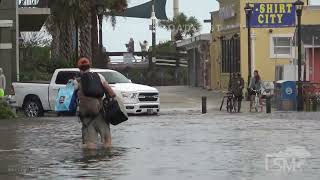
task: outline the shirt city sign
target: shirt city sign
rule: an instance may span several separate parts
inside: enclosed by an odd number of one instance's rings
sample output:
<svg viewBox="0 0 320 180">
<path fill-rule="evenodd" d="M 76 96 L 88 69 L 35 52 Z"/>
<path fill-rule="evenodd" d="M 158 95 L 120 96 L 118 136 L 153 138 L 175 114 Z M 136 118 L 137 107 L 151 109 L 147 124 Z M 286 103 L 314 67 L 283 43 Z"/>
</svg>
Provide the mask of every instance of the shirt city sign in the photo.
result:
<svg viewBox="0 0 320 180">
<path fill-rule="evenodd" d="M 255 3 L 250 5 L 253 7 L 253 10 L 250 22 L 251 27 L 256 28 L 276 28 L 287 27 L 291 27 L 295 26 L 295 21 L 296 13 L 295 6 L 291 3 Z"/>
</svg>

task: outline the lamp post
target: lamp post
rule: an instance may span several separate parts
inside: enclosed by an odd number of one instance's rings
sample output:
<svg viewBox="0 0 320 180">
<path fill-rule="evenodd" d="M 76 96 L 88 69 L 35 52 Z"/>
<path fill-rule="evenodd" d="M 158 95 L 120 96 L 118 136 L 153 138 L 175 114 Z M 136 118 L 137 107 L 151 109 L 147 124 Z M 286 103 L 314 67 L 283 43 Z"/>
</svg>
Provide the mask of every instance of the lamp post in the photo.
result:
<svg viewBox="0 0 320 180">
<path fill-rule="evenodd" d="M 294 4 L 294 5 L 296 8 L 297 19 L 298 25 L 297 24 L 298 40 L 298 90 L 297 103 L 298 101 L 297 110 L 299 111 L 303 111 L 303 100 L 302 89 L 301 72 L 302 55 L 301 34 L 301 18 L 304 4 L 305 3 L 300 0 L 297 0 Z"/>
<path fill-rule="evenodd" d="M 20 51 L 23 51 L 21 56 L 21 52 L 19 53 L 20 57 L 19 56 L 20 60 L 23 60 L 25 54 L 24 51 L 24 43 L 23 45 L 24 41 L 24 40 L 21 36 L 20 34 L 19 39 L 19 47 Z"/>
<path fill-rule="evenodd" d="M 246 14 L 246 18 L 248 33 L 248 63 L 248 87 L 249 89 L 249 85 L 251 78 L 251 73 L 252 75 L 251 68 L 252 67 L 251 64 L 252 59 L 251 52 L 251 26 L 250 22 L 253 9 L 249 4 L 250 3 L 246 3 L 246 5 L 244 9 L 244 10 Z M 248 97 L 247 97 L 249 101 L 249 94 L 248 92 Z"/>
<path fill-rule="evenodd" d="M 153 0 L 152 9 L 151 15 L 152 25 L 151 25 L 150 29 L 152 32 L 152 55 L 150 59 L 149 57 L 149 68 L 152 69 L 154 58 L 155 60 L 156 52 L 156 18 L 154 4 L 155 0 Z"/>
<path fill-rule="evenodd" d="M 232 51 L 233 37 L 232 38 L 227 40 L 228 57 L 229 67 L 228 66 L 229 70 L 229 90 L 231 90 L 232 82 L 232 72 L 233 74 L 232 67 L 232 59 L 233 59 L 232 55 Z"/>
<path fill-rule="evenodd" d="M 99 48 L 100 52 L 99 57 L 99 63 L 97 63 L 97 65 L 102 66 L 103 66 L 104 68 L 105 64 L 103 57 L 104 57 L 103 54 L 103 43 L 102 30 L 103 22 L 102 24 L 103 17 L 105 10 L 105 8 L 103 0 L 96 0 L 96 10 L 98 18 L 99 24 Z"/>
</svg>

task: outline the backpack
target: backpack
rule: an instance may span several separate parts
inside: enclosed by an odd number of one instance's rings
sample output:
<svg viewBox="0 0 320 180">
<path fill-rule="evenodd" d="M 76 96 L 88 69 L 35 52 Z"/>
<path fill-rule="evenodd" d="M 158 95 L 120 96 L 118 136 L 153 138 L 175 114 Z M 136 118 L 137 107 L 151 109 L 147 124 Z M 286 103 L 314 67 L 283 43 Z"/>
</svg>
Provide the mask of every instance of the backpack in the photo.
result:
<svg viewBox="0 0 320 180">
<path fill-rule="evenodd" d="M 87 72 L 81 75 L 81 84 L 82 90 L 84 95 L 88 97 L 98 98 L 102 98 L 104 96 L 105 92 L 99 76 L 98 73 Z"/>
</svg>

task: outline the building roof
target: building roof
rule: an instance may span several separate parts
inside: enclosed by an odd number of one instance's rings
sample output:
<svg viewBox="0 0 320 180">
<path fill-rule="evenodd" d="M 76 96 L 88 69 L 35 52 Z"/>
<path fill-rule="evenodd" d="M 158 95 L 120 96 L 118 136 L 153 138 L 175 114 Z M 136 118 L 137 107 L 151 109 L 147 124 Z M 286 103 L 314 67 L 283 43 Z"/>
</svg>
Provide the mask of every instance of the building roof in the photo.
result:
<svg viewBox="0 0 320 180">
<path fill-rule="evenodd" d="M 189 46 L 196 43 L 198 41 L 211 41 L 211 39 L 212 35 L 209 33 L 207 34 L 201 34 L 197 36 L 190 38 L 182 40 L 180 40 L 176 42 L 178 48 L 179 47 L 184 47 Z"/>
</svg>

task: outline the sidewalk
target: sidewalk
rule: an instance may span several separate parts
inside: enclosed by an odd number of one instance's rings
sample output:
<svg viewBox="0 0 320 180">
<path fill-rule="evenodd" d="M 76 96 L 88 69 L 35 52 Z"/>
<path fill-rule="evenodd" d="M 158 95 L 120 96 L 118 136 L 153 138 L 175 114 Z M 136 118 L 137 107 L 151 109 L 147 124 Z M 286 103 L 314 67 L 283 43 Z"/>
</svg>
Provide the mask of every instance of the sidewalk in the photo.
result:
<svg viewBox="0 0 320 180">
<path fill-rule="evenodd" d="M 163 86 L 161 87 L 156 87 L 160 92 L 161 110 L 162 112 L 185 111 L 201 111 L 202 101 L 202 96 L 207 96 L 207 106 L 208 112 L 219 111 L 222 99 L 225 94 L 221 91 L 214 90 L 210 91 L 198 87 L 176 86 Z M 242 105 L 242 111 L 246 112 L 249 111 L 249 102 L 243 100 Z M 226 111 L 225 104 L 226 106 L 226 100 L 222 111 Z"/>
</svg>

